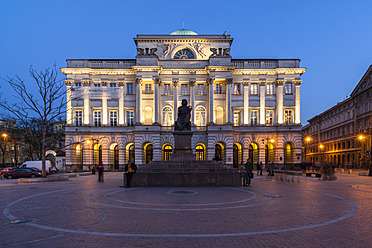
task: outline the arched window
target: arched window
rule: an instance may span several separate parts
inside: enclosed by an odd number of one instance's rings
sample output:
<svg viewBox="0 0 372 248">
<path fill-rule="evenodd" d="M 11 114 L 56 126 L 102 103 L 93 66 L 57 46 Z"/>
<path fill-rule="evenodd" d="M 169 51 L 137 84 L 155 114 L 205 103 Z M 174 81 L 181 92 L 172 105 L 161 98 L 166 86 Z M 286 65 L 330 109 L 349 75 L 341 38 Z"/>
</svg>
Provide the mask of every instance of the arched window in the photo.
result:
<svg viewBox="0 0 372 248">
<path fill-rule="evenodd" d="M 196 153 L 196 160 L 201 160 L 201 161 L 205 160 L 205 146 L 203 144 L 199 143 L 200 144 L 197 144 L 195 149 Z"/>
<path fill-rule="evenodd" d="M 147 143 L 149 144 L 146 144 L 144 148 L 145 154 L 145 164 L 149 164 L 149 162 L 153 160 L 153 145 L 151 143 Z"/>
<path fill-rule="evenodd" d="M 173 121 L 173 116 L 172 109 L 169 107 L 165 107 L 163 110 L 163 125 L 166 126 L 172 126 L 174 124 Z"/>
<path fill-rule="evenodd" d="M 259 158 L 258 157 L 259 154 L 258 145 L 254 143 L 251 143 L 249 147 L 249 157 L 252 164 L 253 162 L 253 165 L 256 165 L 258 161 Z"/>
<path fill-rule="evenodd" d="M 195 59 L 195 57 L 193 53 L 188 49 L 184 49 L 177 51 L 174 56 L 174 59 Z"/>
<path fill-rule="evenodd" d="M 110 145 L 110 146 L 109 165 L 111 170 L 118 170 L 119 168 L 119 146 L 115 143 L 114 143 Z"/>
<path fill-rule="evenodd" d="M 273 144 L 269 143 L 268 143 L 265 148 L 265 163 L 268 164 L 270 162 L 275 162 L 273 161 L 274 159 L 274 149 Z"/>
<path fill-rule="evenodd" d="M 287 164 L 293 164 L 294 162 L 294 146 L 293 144 L 288 142 L 288 143 L 285 144 L 284 149 L 284 163 Z"/>
<path fill-rule="evenodd" d="M 239 143 L 235 143 L 233 147 L 233 166 L 234 168 L 238 168 L 239 164 L 243 163 L 242 162 L 242 147 Z"/>
<path fill-rule="evenodd" d="M 214 159 L 217 161 L 225 161 L 225 159 L 224 154 L 225 156 L 224 145 L 221 143 L 217 143 L 215 146 L 215 155 Z"/>
<path fill-rule="evenodd" d="M 127 161 L 129 160 L 134 163 L 135 163 L 135 147 L 133 143 L 131 143 L 126 146 L 126 159 L 125 163 L 129 162 Z"/>
<path fill-rule="evenodd" d="M 98 144 L 95 144 L 94 147 L 94 155 L 93 160 L 94 158 L 93 164 L 95 165 L 102 164 L 102 145 Z"/>
<path fill-rule="evenodd" d="M 163 161 L 168 161 L 170 157 L 170 156 L 172 153 L 172 146 L 169 144 L 165 144 L 163 147 Z"/>
<path fill-rule="evenodd" d="M 206 124 L 206 112 L 204 107 L 198 106 L 200 107 L 197 107 L 195 112 L 196 116 L 195 121 L 196 126 L 205 126 Z"/>
</svg>

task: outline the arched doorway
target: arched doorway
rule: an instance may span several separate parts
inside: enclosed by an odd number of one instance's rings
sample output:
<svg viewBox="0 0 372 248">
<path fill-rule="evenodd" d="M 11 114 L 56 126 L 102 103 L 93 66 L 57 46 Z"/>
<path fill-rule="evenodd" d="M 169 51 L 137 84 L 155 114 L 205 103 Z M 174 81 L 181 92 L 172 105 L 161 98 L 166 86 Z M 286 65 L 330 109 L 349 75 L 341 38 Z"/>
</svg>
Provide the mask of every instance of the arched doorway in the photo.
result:
<svg viewBox="0 0 372 248">
<path fill-rule="evenodd" d="M 274 160 L 274 148 L 273 144 L 269 143 L 268 143 L 265 148 L 265 163 L 268 164 L 269 162 L 273 162 Z"/>
<path fill-rule="evenodd" d="M 233 146 L 233 166 L 234 168 L 238 168 L 239 164 L 243 163 L 242 162 L 242 147 L 239 143 L 235 143 Z"/>
<path fill-rule="evenodd" d="M 102 145 L 98 144 L 95 144 L 94 147 L 94 152 L 93 161 L 94 159 L 93 164 L 95 165 L 102 164 Z M 90 168 L 89 169 L 90 171 Z"/>
<path fill-rule="evenodd" d="M 112 143 L 114 144 L 111 144 L 110 148 L 109 165 L 111 170 L 118 170 L 119 168 L 119 147 L 116 143 Z"/>
<path fill-rule="evenodd" d="M 258 159 L 259 152 L 258 145 L 254 143 L 251 143 L 249 147 L 249 157 L 252 164 L 253 162 L 253 165 L 256 165 L 258 161 L 259 157 Z"/>
<path fill-rule="evenodd" d="M 225 161 L 225 157 L 224 144 L 222 143 L 216 143 L 215 148 L 215 154 L 214 159 L 217 161 Z"/>
<path fill-rule="evenodd" d="M 78 143 L 73 145 L 73 165 L 74 171 L 83 171 L 83 149 L 82 144 Z"/>
<path fill-rule="evenodd" d="M 284 161 L 285 165 L 293 165 L 294 163 L 294 147 L 293 143 L 289 142 L 287 142 L 284 147 Z"/>
<path fill-rule="evenodd" d="M 134 163 L 135 163 L 135 147 L 133 143 L 130 143 L 126 145 L 125 152 L 126 153 L 125 156 L 126 160 L 125 163 L 129 162 L 127 161 L 129 160 Z"/>
<path fill-rule="evenodd" d="M 195 150 L 196 152 L 196 160 L 200 160 L 201 161 L 205 160 L 205 148 L 204 144 L 200 143 L 199 142 L 196 146 Z"/>
<path fill-rule="evenodd" d="M 167 143 L 168 144 L 164 144 L 163 147 L 162 151 L 163 153 L 163 161 L 168 161 L 170 157 L 170 156 L 172 153 L 172 148 L 171 144 Z"/>
<path fill-rule="evenodd" d="M 145 144 L 144 148 L 145 164 L 149 164 L 149 162 L 153 160 L 153 145 L 150 143 L 146 143 L 148 144 Z"/>
</svg>

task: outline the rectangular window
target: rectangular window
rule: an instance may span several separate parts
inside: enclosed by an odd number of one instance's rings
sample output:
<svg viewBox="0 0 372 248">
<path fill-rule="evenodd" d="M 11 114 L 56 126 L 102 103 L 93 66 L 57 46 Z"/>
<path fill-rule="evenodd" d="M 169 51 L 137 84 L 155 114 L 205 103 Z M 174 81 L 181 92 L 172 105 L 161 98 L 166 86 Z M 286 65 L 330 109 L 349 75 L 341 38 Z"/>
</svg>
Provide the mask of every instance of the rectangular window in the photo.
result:
<svg viewBox="0 0 372 248">
<path fill-rule="evenodd" d="M 266 113 L 266 125 L 269 126 L 273 126 L 274 111 L 272 110 L 267 110 Z"/>
<path fill-rule="evenodd" d="M 82 111 L 80 110 L 76 111 L 75 112 L 75 125 L 78 126 L 82 126 Z"/>
<path fill-rule="evenodd" d="M 366 103 L 365 106 L 365 110 L 367 113 L 368 111 L 369 113 L 370 107 L 369 103 Z"/>
<path fill-rule="evenodd" d="M 77 87 L 81 87 L 81 83 L 79 82 L 80 83 L 75 83 L 76 88 Z"/>
<path fill-rule="evenodd" d="M 164 95 L 171 95 L 171 85 L 169 84 L 164 84 Z"/>
<path fill-rule="evenodd" d="M 152 94 L 152 85 L 150 84 L 145 84 L 145 94 Z"/>
<path fill-rule="evenodd" d="M 253 126 L 257 126 L 258 120 L 258 111 L 251 111 L 251 125 Z"/>
<path fill-rule="evenodd" d="M 217 82 L 216 87 L 216 94 L 222 94 L 222 84 L 218 84 Z"/>
<path fill-rule="evenodd" d="M 291 82 L 287 82 L 285 83 L 284 92 L 286 94 L 292 94 L 293 93 L 292 90 L 292 83 Z"/>
<path fill-rule="evenodd" d="M 97 83 L 94 83 L 94 87 L 101 87 L 101 84 Z"/>
<path fill-rule="evenodd" d="M 134 111 L 127 111 L 127 125 L 130 126 L 134 126 Z"/>
<path fill-rule="evenodd" d="M 258 84 L 256 83 L 252 83 L 251 86 L 251 95 L 258 95 Z"/>
<path fill-rule="evenodd" d="M 129 83 L 125 84 L 127 85 L 127 94 L 129 95 L 133 95 L 133 83 Z"/>
<path fill-rule="evenodd" d="M 287 125 L 291 125 L 293 120 L 292 110 L 285 110 L 285 124 Z"/>
<path fill-rule="evenodd" d="M 197 84 L 197 95 L 204 95 L 204 84 Z"/>
<path fill-rule="evenodd" d="M 240 95 L 241 93 L 240 87 L 241 89 L 240 85 L 242 85 L 237 83 L 235 84 L 234 85 L 234 94 Z"/>
<path fill-rule="evenodd" d="M 117 111 L 110 111 L 110 126 L 117 126 Z"/>
<path fill-rule="evenodd" d="M 95 111 L 93 112 L 94 120 L 94 126 L 101 126 L 101 111 Z"/>
<path fill-rule="evenodd" d="M 274 93 L 274 89 L 273 84 L 267 84 L 266 87 L 266 94 L 269 95 L 273 95 Z"/>
<path fill-rule="evenodd" d="M 115 83 L 110 83 L 110 87 L 117 87 L 117 84 Z"/>
<path fill-rule="evenodd" d="M 188 95 L 188 84 L 181 84 L 181 95 Z"/>
<path fill-rule="evenodd" d="M 241 120 L 241 112 L 239 111 L 234 111 L 234 126 L 240 126 Z"/>
</svg>

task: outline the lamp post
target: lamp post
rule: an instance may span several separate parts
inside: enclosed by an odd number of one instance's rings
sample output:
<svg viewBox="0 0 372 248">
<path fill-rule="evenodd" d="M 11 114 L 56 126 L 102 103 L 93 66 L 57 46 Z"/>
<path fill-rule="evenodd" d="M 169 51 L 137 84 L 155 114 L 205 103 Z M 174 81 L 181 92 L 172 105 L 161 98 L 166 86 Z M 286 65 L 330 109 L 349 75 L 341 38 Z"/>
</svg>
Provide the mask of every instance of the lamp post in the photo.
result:
<svg viewBox="0 0 372 248">
<path fill-rule="evenodd" d="M 321 164 L 323 164 L 323 161 L 324 157 L 323 159 L 324 153 L 323 155 L 324 150 L 322 149 L 324 149 L 324 145 L 322 144 L 320 144 L 319 147 L 321 151 L 321 156 L 320 154 L 321 158 Z"/>
<path fill-rule="evenodd" d="M 361 151 L 363 155 L 363 167 L 365 167 L 365 152 L 363 148 L 363 144 L 366 137 L 362 134 L 360 134 L 360 136 L 359 134 L 357 138 L 361 143 Z"/>
<path fill-rule="evenodd" d="M 308 135 L 305 139 L 305 147 L 304 151 L 305 155 L 304 158 L 305 156 L 305 162 L 307 162 L 307 144 L 310 143 L 311 139 L 310 135 L 309 137 Z"/>
<path fill-rule="evenodd" d="M 2 156 L 3 158 L 2 164 L 4 168 L 5 166 L 5 158 L 7 147 L 7 136 L 9 136 L 5 133 L 3 133 L 2 136 L 4 140 L 4 147 Z"/>
</svg>

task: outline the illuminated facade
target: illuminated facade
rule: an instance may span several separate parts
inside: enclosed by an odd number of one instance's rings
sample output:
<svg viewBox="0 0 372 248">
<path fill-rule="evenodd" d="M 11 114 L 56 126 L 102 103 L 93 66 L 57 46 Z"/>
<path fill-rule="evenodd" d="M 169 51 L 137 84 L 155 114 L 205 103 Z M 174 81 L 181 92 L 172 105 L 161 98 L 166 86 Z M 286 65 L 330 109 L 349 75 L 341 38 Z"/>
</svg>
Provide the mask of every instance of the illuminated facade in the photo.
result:
<svg viewBox="0 0 372 248">
<path fill-rule="evenodd" d="M 192 107 L 192 146 L 197 160 L 211 160 L 218 154 L 227 165 L 236 166 L 250 157 L 255 161 L 273 161 L 278 164 L 301 162 L 300 88 L 302 75 L 306 69 L 299 66 L 300 59 L 232 59 L 230 55 L 230 47 L 233 41 L 230 35 L 199 35 L 189 30 L 181 29 L 169 35 L 138 35 L 134 39 L 137 49 L 136 59 L 97 60 L 87 59 L 67 59 L 67 67 L 61 69 L 66 76 L 67 98 L 66 155 L 66 165 L 75 170 L 87 170 L 92 165 L 100 162 L 112 169 L 121 169 L 129 158 L 139 164 L 148 163 L 152 160 L 167 160 L 174 146 L 173 125 L 177 117 L 177 109 L 185 98 Z"/>
<path fill-rule="evenodd" d="M 351 94 L 350 97 L 318 115 L 308 120 L 309 124 L 303 127 L 303 136 L 304 160 L 315 163 L 329 162 L 334 163 L 337 167 L 348 168 L 367 168 L 372 161 L 371 155 L 372 135 L 372 129 L 371 124 L 372 112 L 370 108 L 372 92 L 372 67 L 371 65 Z"/>
</svg>

